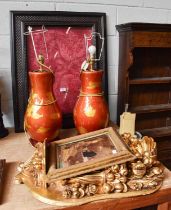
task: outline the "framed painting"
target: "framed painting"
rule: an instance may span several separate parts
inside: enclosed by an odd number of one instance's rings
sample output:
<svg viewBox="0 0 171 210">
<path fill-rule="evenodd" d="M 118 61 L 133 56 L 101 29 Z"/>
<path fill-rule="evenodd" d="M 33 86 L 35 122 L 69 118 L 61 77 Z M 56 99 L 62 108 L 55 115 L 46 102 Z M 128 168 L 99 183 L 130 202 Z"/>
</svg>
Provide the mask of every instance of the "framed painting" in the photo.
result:
<svg viewBox="0 0 171 210">
<path fill-rule="evenodd" d="M 82 62 L 86 59 L 86 55 L 84 35 L 90 35 L 92 31 L 100 33 L 105 40 L 100 62 L 98 62 L 96 68 L 104 70 L 103 87 L 105 97 L 108 102 L 107 66 L 106 31 L 106 17 L 105 13 L 91 13 L 69 12 L 47 11 L 11 11 L 11 58 L 12 60 L 11 65 L 12 77 L 13 99 L 14 114 L 15 132 L 22 132 L 23 128 L 24 116 L 28 101 L 29 93 L 29 81 L 28 72 L 35 70 L 38 66 L 35 57 L 32 42 L 30 36 L 25 36 L 24 33 L 28 31 L 28 27 L 31 26 L 33 31 L 40 30 L 43 26 L 46 30 L 45 36 L 46 40 L 46 47 L 45 47 L 43 38 L 40 34 L 34 36 L 35 46 L 37 53 L 42 53 L 47 55 L 48 59 L 45 59 L 45 64 L 53 69 L 55 77 L 55 81 L 53 87 L 53 92 L 62 111 L 63 115 L 63 128 L 67 128 L 74 127 L 73 118 L 73 109 L 79 93 L 81 83 L 80 80 L 80 70 Z M 101 44 L 97 37 L 92 41 L 96 46 L 97 50 L 97 54 L 100 53 Z"/>
<path fill-rule="evenodd" d="M 46 164 L 49 165 L 49 169 L 47 168 L 48 177 L 52 177 L 56 179 L 65 179 L 105 168 L 106 168 L 115 164 L 120 164 L 135 159 L 135 157 L 124 142 L 119 134 L 116 130 L 110 127 L 96 131 L 90 132 L 86 134 L 79 135 L 61 140 L 50 143 L 50 145 L 46 153 L 47 158 L 46 159 Z"/>
</svg>

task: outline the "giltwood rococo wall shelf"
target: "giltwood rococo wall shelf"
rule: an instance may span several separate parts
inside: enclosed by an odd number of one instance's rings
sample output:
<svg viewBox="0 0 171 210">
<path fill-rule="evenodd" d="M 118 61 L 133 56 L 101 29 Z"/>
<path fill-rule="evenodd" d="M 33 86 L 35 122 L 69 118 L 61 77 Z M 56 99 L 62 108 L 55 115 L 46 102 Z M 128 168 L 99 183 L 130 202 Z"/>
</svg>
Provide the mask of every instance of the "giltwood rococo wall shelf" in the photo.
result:
<svg viewBox="0 0 171 210">
<path fill-rule="evenodd" d="M 163 167 L 157 159 L 156 156 L 156 144 L 152 138 L 145 136 L 141 139 L 134 138 L 129 134 L 125 134 L 121 137 L 114 128 L 108 128 L 54 142 L 47 146 L 46 143 L 38 143 L 32 157 L 24 163 L 20 164 L 19 168 L 20 173 L 16 177 L 16 183 L 23 183 L 27 185 L 35 197 L 43 202 L 59 206 L 69 206 L 80 205 L 89 202 L 103 199 L 128 197 L 149 194 L 154 192 L 160 188 L 164 176 Z M 106 150 L 108 154 L 104 154 Z M 74 202 L 76 198 L 78 202 Z"/>
</svg>

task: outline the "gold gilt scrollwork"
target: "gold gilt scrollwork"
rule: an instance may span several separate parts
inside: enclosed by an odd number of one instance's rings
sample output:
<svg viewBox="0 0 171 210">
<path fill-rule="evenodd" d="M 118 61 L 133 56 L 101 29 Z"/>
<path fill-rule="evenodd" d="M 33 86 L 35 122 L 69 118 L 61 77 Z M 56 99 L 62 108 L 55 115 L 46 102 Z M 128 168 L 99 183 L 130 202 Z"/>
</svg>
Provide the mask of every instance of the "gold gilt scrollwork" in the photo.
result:
<svg viewBox="0 0 171 210">
<path fill-rule="evenodd" d="M 81 198 L 85 196 L 91 196 L 96 194 L 117 193 L 122 193 L 130 191 L 139 191 L 147 189 L 153 189 L 161 184 L 163 177 L 163 168 L 159 161 L 157 161 L 156 154 L 156 144 L 152 138 L 146 136 L 141 139 L 134 138 L 129 134 L 124 134 L 123 138 L 134 154 L 136 155 L 137 159 L 132 162 L 128 162 L 124 164 L 113 165 L 107 169 L 100 172 L 89 175 L 85 175 L 80 177 L 72 178 L 62 183 L 65 187 L 63 194 L 64 198 Z"/>
<path fill-rule="evenodd" d="M 26 179 L 30 180 L 34 187 L 42 189 L 46 189 L 46 193 L 47 192 L 53 193 L 54 196 L 59 195 L 65 199 L 79 199 L 92 196 L 110 194 L 110 193 L 117 194 L 121 197 L 123 193 L 130 193 L 135 196 L 136 192 L 140 192 L 139 195 L 144 194 L 148 194 L 148 191 L 153 192 L 157 190 L 161 186 L 164 176 L 163 167 L 157 159 L 156 152 L 156 144 L 153 139 L 153 138 L 145 136 L 141 139 L 136 138 L 127 133 L 126 133 L 121 136 L 129 148 L 132 152 L 137 158 L 132 161 L 120 164 L 114 164 L 106 169 L 102 169 L 98 171 L 94 171 L 83 175 L 61 180 L 48 176 L 45 170 L 46 166 L 45 161 L 45 144 L 39 143 L 36 146 L 36 150 L 30 160 L 22 164 L 20 164 L 19 169 L 20 173 L 16 177 L 17 182 L 26 180 Z M 51 173 L 56 173 L 52 166 Z M 40 194 L 42 192 L 40 189 Z"/>
<path fill-rule="evenodd" d="M 18 183 L 22 183 L 24 179 L 29 177 L 30 181 L 32 181 L 35 187 L 39 187 L 46 188 L 45 171 L 45 148 L 45 144 L 39 143 L 36 144 L 36 149 L 34 153 L 30 159 L 24 163 L 20 163 L 18 167 L 18 171 L 21 172 L 15 177 L 15 181 L 18 185 Z"/>
</svg>

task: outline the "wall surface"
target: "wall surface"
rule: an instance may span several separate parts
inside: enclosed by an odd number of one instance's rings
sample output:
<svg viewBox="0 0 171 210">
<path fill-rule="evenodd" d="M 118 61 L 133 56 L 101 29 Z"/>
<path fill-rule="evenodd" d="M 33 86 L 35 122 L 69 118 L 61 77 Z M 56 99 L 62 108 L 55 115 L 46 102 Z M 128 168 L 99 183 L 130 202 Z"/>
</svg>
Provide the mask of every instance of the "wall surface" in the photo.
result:
<svg viewBox="0 0 171 210">
<path fill-rule="evenodd" d="M 118 54 L 119 48 L 118 44 L 119 40 L 118 35 L 114 25 L 118 24 L 130 22 L 139 22 L 162 23 L 171 23 L 171 0 L 46 0 L 16 1 L 0 0 L 0 90 L 2 94 L 2 106 L 4 125 L 7 127 L 13 127 L 14 125 L 13 119 L 12 90 L 11 72 L 10 43 L 10 21 L 9 10 L 23 10 L 62 11 L 67 11 L 90 12 L 102 12 L 106 13 L 107 17 L 107 32 L 108 54 L 109 100 L 110 114 L 111 118 L 115 123 L 116 119 L 117 106 L 118 82 Z"/>
</svg>

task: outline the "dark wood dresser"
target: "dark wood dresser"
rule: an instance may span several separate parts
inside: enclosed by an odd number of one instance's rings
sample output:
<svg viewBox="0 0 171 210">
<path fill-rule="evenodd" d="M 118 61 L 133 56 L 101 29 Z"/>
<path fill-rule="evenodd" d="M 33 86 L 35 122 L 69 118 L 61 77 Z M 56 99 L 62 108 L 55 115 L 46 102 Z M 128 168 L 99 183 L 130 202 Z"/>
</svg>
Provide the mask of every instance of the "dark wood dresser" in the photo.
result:
<svg viewBox="0 0 171 210">
<path fill-rule="evenodd" d="M 165 165 L 171 169 L 171 24 L 162 24 L 140 23 L 128 23 L 115 26 L 119 33 L 119 58 L 118 103 L 118 113 L 117 120 L 119 125 L 120 114 L 125 110 L 125 105 L 128 104 L 128 111 L 136 113 L 136 130 L 140 132 L 144 135 L 152 136 L 157 141 L 158 159 L 162 161 Z"/>
</svg>

